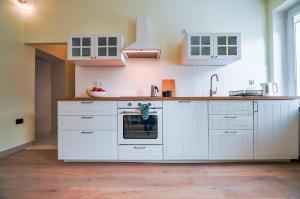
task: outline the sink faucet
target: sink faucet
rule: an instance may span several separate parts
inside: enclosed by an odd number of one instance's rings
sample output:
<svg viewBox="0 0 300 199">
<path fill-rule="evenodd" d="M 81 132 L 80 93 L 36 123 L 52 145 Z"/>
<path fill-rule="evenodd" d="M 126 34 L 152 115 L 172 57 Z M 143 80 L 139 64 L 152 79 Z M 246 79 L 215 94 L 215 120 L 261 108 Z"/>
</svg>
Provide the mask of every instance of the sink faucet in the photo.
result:
<svg viewBox="0 0 300 199">
<path fill-rule="evenodd" d="M 212 88 L 212 83 L 213 77 L 216 77 L 216 81 L 218 81 L 218 75 L 217 74 L 213 74 L 210 79 L 210 95 L 211 97 L 215 94 L 217 93 L 217 86 L 216 88 L 213 92 Z"/>
</svg>

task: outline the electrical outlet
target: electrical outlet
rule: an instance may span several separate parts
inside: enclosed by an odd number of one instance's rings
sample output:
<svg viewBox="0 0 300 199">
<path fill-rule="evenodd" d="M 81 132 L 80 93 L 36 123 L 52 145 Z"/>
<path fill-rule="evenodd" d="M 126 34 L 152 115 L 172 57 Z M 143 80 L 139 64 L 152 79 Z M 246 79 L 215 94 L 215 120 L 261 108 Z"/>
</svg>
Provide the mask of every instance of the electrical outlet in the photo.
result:
<svg viewBox="0 0 300 199">
<path fill-rule="evenodd" d="M 21 124 L 25 123 L 24 122 L 24 119 L 22 118 L 17 118 L 16 121 L 16 125 Z"/>
</svg>

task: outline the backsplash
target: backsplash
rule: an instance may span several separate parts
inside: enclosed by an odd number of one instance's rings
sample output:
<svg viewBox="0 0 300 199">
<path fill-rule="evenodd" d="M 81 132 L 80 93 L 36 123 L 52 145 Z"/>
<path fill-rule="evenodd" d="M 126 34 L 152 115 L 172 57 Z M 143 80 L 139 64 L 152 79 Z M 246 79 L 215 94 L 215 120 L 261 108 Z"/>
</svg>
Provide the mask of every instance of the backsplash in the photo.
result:
<svg viewBox="0 0 300 199">
<path fill-rule="evenodd" d="M 227 66 L 219 66 L 215 67 L 211 66 L 182 66 L 171 63 L 162 58 L 158 60 L 144 59 L 128 59 L 126 67 L 84 67 L 76 66 L 75 75 L 75 93 L 76 97 L 86 97 L 85 89 L 92 86 L 95 80 L 100 80 L 104 82 L 104 87 L 107 91 L 107 96 L 150 96 L 150 88 L 152 84 L 154 84 L 161 88 L 161 79 L 176 79 L 176 92 L 177 96 L 209 96 L 210 76 L 216 72 L 219 76 L 219 82 L 214 82 L 213 88 L 217 86 L 218 87 L 218 91 L 217 95 L 223 96 L 227 96 L 229 90 L 246 89 L 248 86 L 248 80 L 254 80 L 256 85 L 267 80 L 267 65 L 255 65 L 247 63 L 244 59 Z"/>
</svg>

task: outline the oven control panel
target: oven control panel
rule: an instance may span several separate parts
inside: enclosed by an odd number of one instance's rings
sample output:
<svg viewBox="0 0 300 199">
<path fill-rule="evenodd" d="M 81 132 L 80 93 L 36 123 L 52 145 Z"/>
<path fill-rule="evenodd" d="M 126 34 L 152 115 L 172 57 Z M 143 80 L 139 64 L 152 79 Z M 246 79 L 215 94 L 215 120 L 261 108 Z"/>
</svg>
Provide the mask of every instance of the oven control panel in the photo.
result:
<svg viewBox="0 0 300 199">
<path fill-rule="evenodd" d="M 118 108 L 137 108 L 141 106 L 142 104 L 146 104 L 151 108 L 162 108 L 163 104 L 162 106 L 162 101 L 119 101 L 118 104 Z"/>
</svg>

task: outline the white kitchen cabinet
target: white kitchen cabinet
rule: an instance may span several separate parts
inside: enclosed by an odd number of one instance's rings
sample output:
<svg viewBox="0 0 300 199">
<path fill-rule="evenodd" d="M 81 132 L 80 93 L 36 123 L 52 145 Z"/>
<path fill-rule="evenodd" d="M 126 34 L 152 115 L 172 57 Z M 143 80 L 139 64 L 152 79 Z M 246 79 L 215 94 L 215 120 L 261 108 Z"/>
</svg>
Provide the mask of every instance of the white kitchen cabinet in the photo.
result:
<svg viewBox="0 0 300 199">
<path fill-rule="evenodd" d="M 72 36 L 69 38 L 68 47 L 68 59 L 71 60 L 89 60 L 94 59 L 94 36 L 92 35 L 75 35 L 77 36 Z"/>
<path fill-rule="evenodd" d="M 88 100 L 90 101 L 59 101 L 58 104 L 58 115 L 73 115 L 71 116 L 78 115 L 108 115 L 106 116 L 113 115 L 117 115 L 117 102 L 115 101 L 92 101 Z"/>
<path fill-rule="evenodd" d="M 94 116 L 90 115 L 74 116 L 69 115 L 67 116 L 58 116 L 58 125 L 60 129 L 68 130 L 69 129 L 86 129 L 105 130 L 117 130 L 117 117 L 115 116 Z"/>
<path fill-rule="evenodd" d="M 253 159 L 253 100 L 245 100 L 231 101 L 226 100 L 222 101 L 209 101 L 209 160 L 243 160 L 247 159 L 249 160 Z"/>
<path fill-rule="evenodd" d="M 162 145 L 119 145 L 119 160 L 134 160 L 138 161 L 145 160 L 163 160 L 163 150 Z"/>
<path fill-rule="evenodd" d="M 199 160 L 208 159 L 208 122 L 207 101 L 188 101 L 185 100 L 181 101 L 163 101 L 163 114 L 164 154 L 164 160 Z"/>
<path fill-rule="evenodd" d="M 298 158 L 298 146 L 299 142 L 298 125 L 298 118 L 299 100 L 259 100 L 254 102 L 254 159 L 289 159 Z"/>
<path fill-rule="evenodd" d="M 208 133 L 210 133 L 209 146 L 210 156 L 210 160 L 232 160 L 253 159 L 253 130 L 213 130 Z"/>
<path fill-rule="evenodd" d="M 124 47 L 125 44 L 123 35 L 118 33 L 111 33 L 109 34 L 103 34 L 83 35 L 71 36 L 68 43 L 68 60 L 80 66 L 125 66 L 125 58 L 121 51 Z"/>
<path fill-rule="evenodd" d="M 253 114 L 249 115 L 232 115 L 228 114 L 226 115 L 209 115 L 209 129 L 253 129 Z"/>
<path fill-rule="evenodd" d="M 92 130 L 59 130 L 58 136 L 59 138 L 59 159 L 68 160 L 117 160 L 118 158 L 117 131 L 112 131 L 106 130 L 108 131 Z"/>
<path fill-rule="evenodd" d="M 182 43 L 182 51 L 181 64 L 184 65 L 215 65 L 227 65 L 241 59 L 241 33 L 186 33 Z"/>
<path fill-rule="evenodd" d="M 59 159 L 66 160 L 118 160 L 117 128 L 117 101 L 58 101 L 58 153 Z"/>
<path fill-rule="evenodd" d="M 253 114 L 253 101 L 249 100 L 217 100 L 213 101 L 209 101 L 209 114 L 217 115 L 221 114 L 228 114 L 249 115 Z"/>
</svg>

